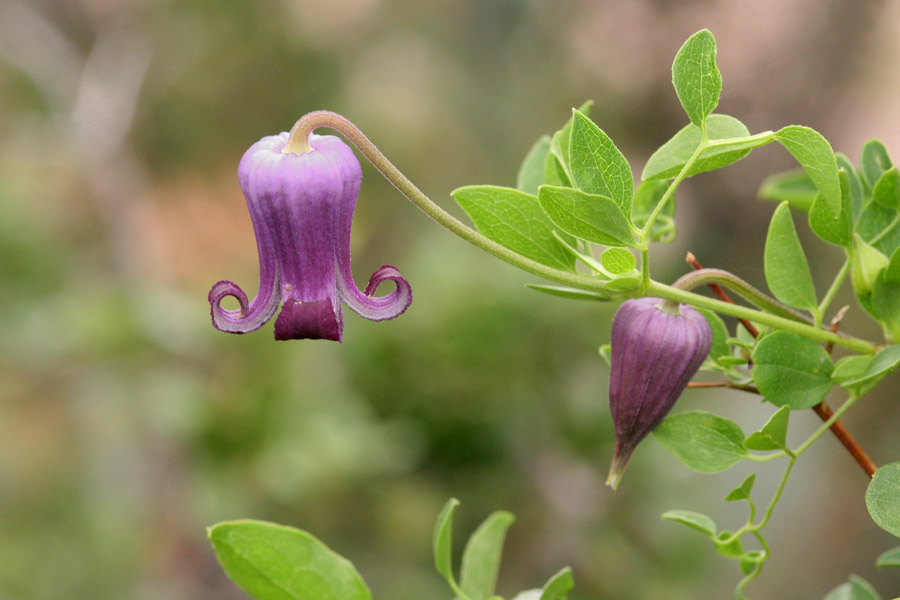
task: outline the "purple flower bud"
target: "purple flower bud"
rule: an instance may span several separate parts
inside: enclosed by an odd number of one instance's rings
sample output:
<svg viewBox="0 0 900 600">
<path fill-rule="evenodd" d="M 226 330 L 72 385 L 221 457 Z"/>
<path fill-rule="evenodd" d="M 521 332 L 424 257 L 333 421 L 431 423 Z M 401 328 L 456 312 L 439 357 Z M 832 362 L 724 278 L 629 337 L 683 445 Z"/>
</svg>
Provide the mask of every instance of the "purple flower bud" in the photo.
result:
<svg viewBox="0 0 900 600">
<path fill-rule="evenodd" d="M 611 337 L 610 407 L 616 435 L 616 446 L 607 484 L 615 489 L 635 448 L 665 417 L 709 353 L 712 341 L 712 330 L 705 318 L 691 306 L 679 305 L 656 298 L 641 298 L 624 302 L 613 319 Z"/>
<path fill-rule="evenodd" d="M 209 292 L 213 325 L 219 330 L 234 333 L 245 333 L 258 329 L 271 318 L 283 302 L 283 307 L 275 323 L 275 338 L 279 340 L 310 338 L 341 341 L 343 324 L 341 301 L 365 318 L 376 321 L 393 318 L 404 312 L 411 302 L 411 287 L 394 266 L 385 265 L 375 271 L 364 291 L 358 289 L 352 277 L 350 265 L 350 239 L 352 218 L 361 183 L 361 167 L 350 147 L 334 136 L 309 135 L 311 151 L 298 154 L 283 151 L 288 141 L 288 133 L 263 138 L 244 154 L 238 169 L 239 182 L 244 193 L 256 236 L 260 266 L 260 283 L 258 295 L 250 303 L 243 290 L 231 281 L 219 281 Z M 396 289 L 387 296 L 374 297 L 375 288 L 385 280 L 395 281 Z M 236 298 L 241 306 L 238 310 L 224 310 L 219 304 L 227 295 Z"/>
</svg>

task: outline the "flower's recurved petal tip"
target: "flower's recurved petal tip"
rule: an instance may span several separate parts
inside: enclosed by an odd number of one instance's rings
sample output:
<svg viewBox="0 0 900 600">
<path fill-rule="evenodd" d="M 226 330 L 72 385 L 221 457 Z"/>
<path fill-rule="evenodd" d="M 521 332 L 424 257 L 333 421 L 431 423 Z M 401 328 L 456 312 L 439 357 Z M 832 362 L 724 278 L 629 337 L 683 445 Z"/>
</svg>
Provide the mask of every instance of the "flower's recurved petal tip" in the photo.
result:
<svg viewBox="0 0 900 600">
<path fill-rule="evenodd" d="M 277 308 L 281 297 L 272 290 L 267 297 L 262 298 L 258 297 L 253 303 L 248 302 L 247 294 L 232 281 L 222 280 L 213 285 L 208 296 L 211 308 L 211 314 L 213 326 L 220 331 L 231 333 L 246 333 L 258 329 L 269 320 Z M 238 300 L 240 308 L 236 310 L 229 310 L 221 308 L 221 301 L 228 295 Z"/>
<path fill-rule="evenodd" d="M 377 321 L 392 319 L 406 311 L 412 301 L 412 291 L 410 285 L 397 268 L 391 265 L 383 265 L 372 274 L 364 292 L 360 292 L 352 280 L 348 282 L 346 274 L 340 270 L 338 280 L 338 289 L 342 300 L 355 312 L 366 319 Z M 391 280 L 397 285 L 394 291 L 386 296 L 375 297 L 374 294 L 380 283 Z"/>
<path fill-rule="evenodd" d="M 290 300 L 285 302 L 281 312 L 275 321 L 275 340 L 306 339 L 324 339 L 340 342 L 342 338 L 342 329 L 343 325 L 341 310 L 335 308 L 331 301 L 326 299 L 312 302 L 303 302 Z"/>
</svg>

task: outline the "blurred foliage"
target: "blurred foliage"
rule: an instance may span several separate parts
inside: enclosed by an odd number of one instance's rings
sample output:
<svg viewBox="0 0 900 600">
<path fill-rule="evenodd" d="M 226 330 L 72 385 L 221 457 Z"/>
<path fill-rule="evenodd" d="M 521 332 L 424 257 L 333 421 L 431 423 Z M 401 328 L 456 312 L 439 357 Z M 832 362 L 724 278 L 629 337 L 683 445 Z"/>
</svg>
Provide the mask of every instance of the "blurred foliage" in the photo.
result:
<svg viewBox="0 0 900 600">
<path fill-rule="evenodd" d="M 252 289 L 257 270 L 252 232 L 234 174 L 241 152 L 260 137 L 288 129 L 303 112 L 326 107 L 349 115 L 420 186 L 452 211 L 448 190 L 468 183 L 512 184 L 519 161 L 538 134 L 554 131 L 586 97 L 597 101 L 593 114 L 633 161 L 641 159 L 683 125 L 666 69 L 685 34 L 709 25 L 719 38 L 727 82 L 724 112 L 750 111 L 748 123 L 767 128 L 796 120 L 837 135 L 835 97 L 857 81 L 823 75 L 852 72 L 883 17 L 875 8 L 848 15 L 839 2 L 825 3 L 800 41 L 796 63 L 771 62 L 783 47 L 740 20 L 770 13 L 739 2 L 608 2 L 347 0 L 9 1 L 0 6 L 0 446 L 0 597 L 11 600 L 242 598 L 216 565 L 203 527 L 219 520 L 250 516 L 307 528 L 356 564 L 379 598 L 420 600 L 445 594 L 428 554 L 432 522 L 447 497 L 458 496 L 467 507 L 458 527 L 470 531 L 487 513 L 503 507 L 520 517 L 508 539 L 500 592 L 538 585 L 565 564 L 573 565 L 580 598 L 694 598 L 727 596 L 735 574 L 713 572 L 701 540 L 658 523 L 658 514 L 674 505 L 700 507 L 706 486 L 734 486 L 685 472 L 651 443 L 636 456 L 626 485 L 615 496 L 601 485 L 612 448 L 603 367 L 596 348 L 607 340 L 613 306 L 569 303 L 525 290 L 530 279 L 467 246 L 418 214 L 368 167 L 353 237 L 358 281 L 384 262 L 398 265 L 414 286 L 414 304 L 399 320 L 375 324 L 348 315 L 344 343 L 271 341 L 271 325 L 246 337 L 223 335 L 210 327 L 206 293 L 215 280 L 229 277 Z M 803 589 L 816 598 L 855 571 L 890 595 L 890 579 L 873 572 L 872 560 L 889 541 L 868 521 L 861 500 L 865 482 L 837 448 L 804 483 L 788 490 L 795 527 L 773 541 L 779 561 L 757 587 L 760 597 L 785 598 L 782 590 Z M 726 266 L 759 283 L 762 234 L 772 208 L 750 201 L 763 175 L 791 164 L 786 156 L 769 158 L 691 183 L 679 202 L 681 238 L 661 264 L 675 276 L 688 246 L 709 266 Z M 897 417 L 883 417 L 890 405 L 875 398 L 870 413 L 847 425 L 869 432 L 877 460 L 887 461 Z M 689 393 L 686 405 L 728 401 L 743 418 L 760 418 L 744 397 Z M 783 18 L 807 19 L 803 9 L 778 6 Z M 802 504 L 810 496 L 822 502 L 813 512 Z M 802 553 L 816 547 L 843 549 L 832 553 Z M 800 92 L 788 83 L 807 72 Z"/>
</svg>

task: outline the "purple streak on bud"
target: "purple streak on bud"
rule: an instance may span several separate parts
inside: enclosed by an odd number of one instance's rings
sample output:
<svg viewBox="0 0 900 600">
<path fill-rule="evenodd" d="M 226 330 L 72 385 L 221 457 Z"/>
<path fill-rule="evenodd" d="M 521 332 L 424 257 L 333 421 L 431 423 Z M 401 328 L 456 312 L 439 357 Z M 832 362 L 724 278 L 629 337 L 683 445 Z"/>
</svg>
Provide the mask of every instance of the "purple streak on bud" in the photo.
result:
<svg viewBox="0 0 900 600">
<path fill-rule="evenodd" d="M 624 302 L 613 319 L 611 337 L 610 407 L 616 435 L 616 446 L 607 484 L 615 489 L 635 448 L 665 417 L 709 353 L 712 341 L 712 330 L 705 318 L 693 308 L 685 305 L 675 306 L 657 298 L 641 298 Z"/>
<path fill-rule="evenodd" d="M 260 263 L 260 285 L 258 294 L 251 303 L 241 288 L 228 280 L 215 283 L 209 295 L 213 324 L 219 331 L 244 333 L 258 329 L 272 317 L 283 301 L 283 308 L 275 323 L 275 339 L 325 339 L 341 341 L 343 328 L 342 301 L 362 316 L 371 320 L 391 319 L 404 312 L 411 302 L 411 288 L 395 267 L 386 265 L 375 270 L 364 292 L 358 289 L 351 275 L 350 246 L 351 224 L 362 176 L 360 165 L 351 148 L 334 136 L 309 135 L 311 151 L 299 154 L 282 152 L 288 140 L 288 132 L 261 139 L 244 154 L 238 170 L 238 178 L 246 199 L 256 236 Z M 380 282 L 392 280 L 397 286 L 388 296 L 375 297 L 374 293 Z M 225 310 L 219 305 L 226 295 L 236 298 L 241 306 L 236 310 Z"/>
</svg>

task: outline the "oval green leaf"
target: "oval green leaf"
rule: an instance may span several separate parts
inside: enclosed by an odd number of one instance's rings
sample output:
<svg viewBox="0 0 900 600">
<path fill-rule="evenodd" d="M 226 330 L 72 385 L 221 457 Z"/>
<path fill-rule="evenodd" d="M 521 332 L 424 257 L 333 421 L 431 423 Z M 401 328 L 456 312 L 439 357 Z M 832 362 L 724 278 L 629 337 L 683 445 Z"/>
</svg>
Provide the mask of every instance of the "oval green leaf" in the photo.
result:
<svg viewBox="0 0 900 600">
<path fill-rule="evenodd" d="M 830 144 L 823 136 L 814 130 L 804 126 L 792 125 L 783 128 L 775 134 L 776 139 L 788 150 L 805 170 L 823 198 L 831 213 L 839 215 L 841 208 L 841 193 L 837 162 Z"/>
<path fill-rule="evenodd" d="M 771 220 L 765 244 L 764 259 L 764 271 L 768 286 L 777 299 L 791 307 L 815 311 L 818 305 L 815 289 L 808 262 L 795 228 L 788 202 L 783 202 L 775 210 Z"/>
<path fill-rule="evenodd" d="M 625 216 L 630 218 L 634 189 L 633 173 L 626 159 L 613 142 L 600 128 L 578 110 L 573 111 L 571 136 L 569 142 L 569 166 L 572 179 L 576 186 L 584 192 L 607 197 L 615 201 Z"/>
<path fill-rule="evenodd" d="M 833 590 L 826 596 L 825 600 L 881 600 L 880 596 L 871 585 L 865 580 L 855 575 L 851 575 L 846 583 L 842 584 Z"/>
<path fill-rule="evenodd" d="M 258 600 L 371 600 L 371 594 L 360 575 L 349 561 L 334 552 L 309 533 L 285 526 L 259 521 L 245 520 L 219 523 L 209 529 L 208 534 L 220 563 L 229 577 L 250 596 Z"/>
<path fill-rule="evenodd" d="M 731 420 L 704 411 L 693 411 L 673 415 L 664 420 L 654 431 L 654 437 L 671 453 L 691 469 L 704 473 L 714 473 L 727 469 L 747 455 L 744 445 L 744 435 L 739 426 Z"/>
<path fill-rule="evenodd" d="M 486 600 L 494 595 L 502 554 L 502 548 L 508 527 L 516 520 L 510 512 L 498 511 L 491 514 L 476 530 L 468 540 L 462 556 L 460 575 L 460 587 L 471 600 Z"/>
<path fill-rule="evenodd" d="M 718 104 L 722 88 L 722 76 L 716 64 L 716 42 L 712 33 L 704 28 L 690 37 L 682 46 L 677 54 L 672 66 L 673 85 L 683 108 L 693 124 L 700 126 L 715 108 Z"/>
<path fill-rule="evenodd" d="M 632 272 L 636 270 L 636 260 L 632 252 L 623 248 L 608 248 L 600 255 L 600 263 L 602 267 L 608 271 L 610 275 L 620 275 Z"/>
<path fill-rule="evenodd" d="M 552 235 L 556 227 L 541 207 L 537 197 L 516 189 L 494 186 L 468 186 L 454 190 L 451 194 L 469 216 L 479 232 L 492 240 L 517 253 L 547 266 L 570 272 L 575 272 L 575 257 Z"/>
<path fill-rule="evenodd" d="M 880 568 L 885 567 L 900 567 L 900 547 L 896 547 L 883 553 L 876 559 L 876 566 Z"/>
<path fill-rule="evenodd" d="M 645 166 L 641 176 L 642 180 L 670 179 L 676 177 L 701 143 L 701 133 L 699 127 L 690 123 L 678 132 L 652 155 Z M 721 146 L 713 147 L 704 152 L 688 172 L 688 176 L 721 168 L 739 160 L 749 154 L 752 149 L 772 142 L 774 138 L 764 138 Z M 746 137 L 750 135 L 747 127 L 736 118 L 726 115 L 717 114 L 709 116 L 706 123 L 708 137 L 711 141 Z"/>
<path fill-rule="evenodd" d="M 590 194 L 570 188 L 544 185 L 540 187 L 538 198 L 541 207 L 555 225 L 565 232 L 590 242 L 611 246 L 634 246 L 634 237 L 630 223 L 617 203 L 608 197 Z"/>
<path fill-rule="evenodd" d="M 829 354 L 818 344 L 806 338 L 785 331 L 777 331 L 766 336 L 757 343 L 752 355 L 754 366 L 752 372 L 753 379 L 760 391 L 766 399 L 777 406 L 787 406 L 795 410 L 809 408 L 819 403 L 833 386 L 831 375 L 833 368 L 833 362 Z"/>
<path fill-rule="evenodd" d="M 772 175 L 766 178 L 761 185 L 758 193 L 761 198 L 780 202 L 787 201 L 792 208 L 804 212 L 808 212 L 812 205 L 818 192 L 805 170 L 801 168 Z"/>
<path fill-rule="evenodd" d="M 701 533 L 710 537 L 716 537 L 717 527 L 713 519 L 704 514 L 685 510 L 670 510 L 661 515 L 662 519 L 674 521 L 685 525 Z"/>
<path fill-rule="evenodd" d="M 883 529 L 896 537 L 900 537 L 900 461 L 881 466 L 875 473 L 867 489 L 865 498 L 868 511 L 873 521 Z"/>
</svg>

